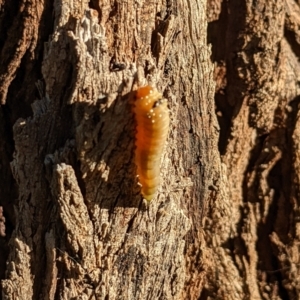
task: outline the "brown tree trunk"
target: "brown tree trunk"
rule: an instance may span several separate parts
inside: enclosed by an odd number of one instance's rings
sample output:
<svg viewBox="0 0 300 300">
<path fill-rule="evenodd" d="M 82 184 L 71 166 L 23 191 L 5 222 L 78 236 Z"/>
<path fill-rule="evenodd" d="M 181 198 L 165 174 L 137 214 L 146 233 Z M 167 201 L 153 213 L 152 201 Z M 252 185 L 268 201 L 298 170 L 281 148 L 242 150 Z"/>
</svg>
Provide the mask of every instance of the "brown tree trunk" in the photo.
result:
<svg viewBox="0 0 300 300">
<path fill-rule="evenodd" d="M 75 1 L 55 1 L 52 8 L 50 1 L 20 1 L 19 6 L 13 6 L 9 0 L 1 2 L 1 49 L 0 90 L 2 102 L 1 115 L 1 131 L 3 135 L 0 154 L 3 161 L 1 196 L 7 228 L 7 237 L 2 239 L 3 244 L 10 238 L 6 270 L 2 285 L 2 299 L 198 299 L 204 286 L 205 271 L 208 267 L 209 249 L 205 246 L 203 220 L 210 202 L 221 200 L 219 190 L 224 190 L 222 181 L 225 177 L 217 147 L 218 127 L 214 109 L 214 93 L 213 66 L 210 60 L 211 53 L 206 38 L 207 25 L 205 1 Z M 148 206 L 142 199 L 137 181 L 134 160 L 135 125 L 131 107 L 134 90 L 145 84 L 155 85 L 167 98 L 170 110 L 171 124 L 167 145 L 163 155 L 161 171 L 161 184 L 157 195 Z M 15 216 L 11 208 L 15 199 L 16 203 Z"/>
<path fill-rule="evenodd" d="M 299 42 L 300 10 L 299 3 L 295 1 L 235 1 L 211 2 L 208 9 L 210 19 L 208 40 L 212 43 L 217 86 L 216 91 L 216 107 L 221 129 L 219 147 L 227 174 L 223 183 L 228 183 L 228 194 L 222 201 L 214 203 L 211 215 L 213 219 L 211 229 L 207 228 L 212 241 L 206 240 L 213 253 L 213 266 L 206 285 L 207 293 L 215 299 L 300 299 L 299 270 L 299 141 L 299 61 Z"/>
<path fill-rule="evenodd" d="M 8 0 L 0 0 L 0 136 L 0 272 L 2 299 L 300 299 L 299 276 L 299 150 L 300 130 L 298 107 L 299 95 L 300 4 L 291 0 L 227 1 L 190 1 L 54 1 L 21 1 L 17 5 Z M 146 84 L 156 86 L 168 101 L 171 121 L 168 139 L 161 166 L 161 183 L 156 197 L 148 205 L 141 197 L 134 162 L 135 123 L 132 108 L 135 89 Z"/>
</svg>

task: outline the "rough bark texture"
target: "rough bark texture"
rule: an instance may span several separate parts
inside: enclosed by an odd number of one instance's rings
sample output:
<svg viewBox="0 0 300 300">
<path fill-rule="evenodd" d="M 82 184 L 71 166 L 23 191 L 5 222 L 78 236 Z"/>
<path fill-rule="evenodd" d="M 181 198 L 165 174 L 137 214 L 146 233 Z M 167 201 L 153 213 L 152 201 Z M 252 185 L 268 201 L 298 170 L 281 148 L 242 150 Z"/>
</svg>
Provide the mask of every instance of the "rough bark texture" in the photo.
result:
<svg viewBox="0 0 300 300">
<path fill-rule="evenodd" d="M 206 39 L 207 25 L 205 1 L 77 1 L 54 1 L 52 8 L 50 1 L 20 1 L 19 6 L 14 6 L 8 1 L 1 1 L 0 32 L 1 53 L 0 64 L 1 131 L 3 135 L 0 155 L 4 162 L 1 174 L 3 185 L 0 190 L 5 215 L 16 199 L 15 215 L 11 209 L 6 240 L 10 239 L 6 270 L 1 286 L 3 299 L 198 299 L 202 291 L 210 254 L 205 242 L 203 218 L 210 203 L 219 202 L 227 195 L 224 185 L 227 181 L 218 150 L 218 125 L 215 117 L 213 67 L 210 58 L 211 52 Z M 133 163 L 135 126 L 130 104 L 135 88 L 146 84 L 155 85 L 168 100 L 171 117 L 171 127 L 161 169 L 161 184 L 157 197 L 147 206 L 141 197 Z M 6 265 L 0 261 L 2 271 Z"/>
<path fill-rule="evenodd" d="M 7 0 L 0 0 L 0 97 L 2 105 L 0 112 L 0 272 L 2 299 L 300 299 L 299 222 L 300 200 L 300 118 L 299 114 L 300 42 L 300 3 L 292 0 L 224 1 L 219 0 L 117 1 L 19 1 L 18 6 Z M 145 84 L 155 85 L 168 100 L 171 118 L 171 126 L 161 168 L 161 185 L 155 199 L 148 205 L 142 200 L 133 161 L 135 126 L 131 108 L 134 91 Z"/>
<path fill-rule="evenodd" d="M 212 227 L 214 232 L 210 230 L 212 250 L 214 263 L 206 284 L 207 294 L 214 299 L 300 299 L 299 272 L 299 240 L 300 236 L 299 225 L 299 107 L 299 46 L 300 6 L 296 1 L 235 1 L 211 2 L 208 7 L 208 15 L 211 21 L 208 28 L 209 40 L 212 44 L 213 59 L 215 63 L 216 93 L 216 105 L 221 131 L 219 145 L 223 163 L 227 171 L 228 193 L 228 198 L 224 197 L 222 202 L 215 202 L 212 208 Z"/>
</svg>

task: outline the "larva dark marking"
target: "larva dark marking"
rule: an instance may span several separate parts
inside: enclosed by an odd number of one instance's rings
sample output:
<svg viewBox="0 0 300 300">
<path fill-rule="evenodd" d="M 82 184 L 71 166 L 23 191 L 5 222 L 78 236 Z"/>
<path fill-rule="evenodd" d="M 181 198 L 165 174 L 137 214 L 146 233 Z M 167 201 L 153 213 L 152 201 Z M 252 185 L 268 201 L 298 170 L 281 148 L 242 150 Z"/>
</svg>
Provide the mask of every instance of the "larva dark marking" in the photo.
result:
<svg viewBox="0 0 300 300">
<path fill-rule="evenodd" d="M 139 88 L 136 93 L 136 99 L 134 109 L 137 124 L 136 143 L 135 161 L 137 168 L 137 172 L 139 181 L 142 186 L 141 191 L 144 198 L 148 201 L 152 200 L 158 188 L 160 180 L 160 165 L 161 157 L 168 133 L 169 125 L 169 112 L 166 99 L 162 98 L 162 94 L 150 86 L 144 86 L 146 87 Z"/>
</svg>

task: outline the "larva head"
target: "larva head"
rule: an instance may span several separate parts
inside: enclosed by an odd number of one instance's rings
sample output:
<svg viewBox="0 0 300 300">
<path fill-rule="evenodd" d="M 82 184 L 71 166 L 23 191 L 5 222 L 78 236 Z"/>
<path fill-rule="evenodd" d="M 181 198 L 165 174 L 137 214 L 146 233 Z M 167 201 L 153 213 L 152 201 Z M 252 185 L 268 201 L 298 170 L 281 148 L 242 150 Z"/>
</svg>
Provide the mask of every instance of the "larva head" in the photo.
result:
<svg viewBox="0 0 300 300">
<path fill-rule="evenodd" d="M 148 111 L 154 107 L 155 102 L 162 98 L 162 94 L 160 93 L 154 88 L 148 85 L 140 88 L 136 91 L 136 92 L 135 113 L 139 113 L 143 111 Z"/>
<path fill-rule="evenodd" d="M 143 98 L 151 93 L 149 92 L 153 90 L 154 89 L 150 86 L 148 85 L 143 87 L 142 87 L 137 90 L 136 93 L 136 97 L 137 99 L 142 98 Z"/>
</svg>

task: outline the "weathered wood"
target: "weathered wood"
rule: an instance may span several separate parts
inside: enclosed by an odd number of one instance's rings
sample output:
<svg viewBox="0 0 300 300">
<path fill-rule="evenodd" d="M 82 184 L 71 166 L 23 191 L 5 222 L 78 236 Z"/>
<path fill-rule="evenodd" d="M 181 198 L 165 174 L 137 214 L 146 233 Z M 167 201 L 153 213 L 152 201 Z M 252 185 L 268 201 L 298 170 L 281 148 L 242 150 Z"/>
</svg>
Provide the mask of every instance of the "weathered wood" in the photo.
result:
<svg viewBox="0 0 300 300">
<path fill-rule="evenodd" d="M 11 246 L 5 279 L 2 283 L 4 299 L 183 299 L 198 299 L 202 290 L 210 253 L 205 243 L 203 221 L 209 203 L 227 196 L 223 180 L 227 183 L 217 147 L 218 139 L 218 125 L 215 117 L 213 67 L 210 58 L 211 52 L 206 40 L 206 5 L 204 1 L 153 1 L 110 1 L 55 1 L 53 8 L 53 31 L 47 40 L 38 39 L 37 46 L 45 40 L 43 59 L 36 67 L 43 65 L 40 81 L 35 80 L 40 94 L 39 100 L 32 98 L 27 102 L 32 103 L 32 116 L 14 114 L 19 117 L 13 128 L 14 154 L 11 166 L 19 194 L 16 211 L 16 225 L 10 241 Z M 156 198 L 147 206 L 141 197 L 133 162 L 135 125 L 130 103 L 135 89 L 145 84 L 155 85 L 169 101 L 171 128 L 161 167 L 161 185 Z M 15 104 L 9 97 L 7 90 L 16 72 L 16 68 L 11 70 L 2 88 L 0 98 L 13 108 Z M 20 69 L 20 53 L 17 59 L 11 58 Z M 35 25 L 42 28 L 44 18 Z M 30 2 L 33 8 L 37 3 Z"/>
<path fill-rule="evenodd" d="M 212 210 L 212 222 L 207 230 L 213 235 L 209 244 L 213 246 L 213 265 L 208 275 L 207 292 L 214 299 L 299 299 L 299 246 L 298 213 L 299 209 L 298 150 L 298 134 L 299 56 L 299 4 L 293 1 L 269 1 L 237 1 L 223 2 L 219 18 L 209 25 L 209 40 L 213 45 L 213 58 L 216 63 L 216 78 L 217 86 L 216 103 L 221 129 L 220 149 L 227 172 L 228 196 L 221 201 L 216 201 Z"/>
</svg>

